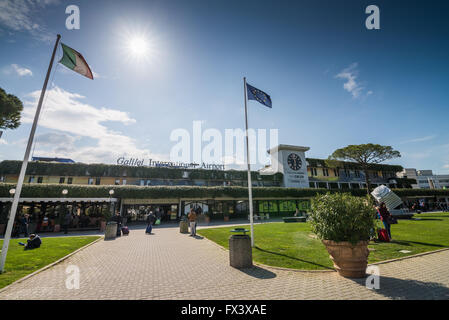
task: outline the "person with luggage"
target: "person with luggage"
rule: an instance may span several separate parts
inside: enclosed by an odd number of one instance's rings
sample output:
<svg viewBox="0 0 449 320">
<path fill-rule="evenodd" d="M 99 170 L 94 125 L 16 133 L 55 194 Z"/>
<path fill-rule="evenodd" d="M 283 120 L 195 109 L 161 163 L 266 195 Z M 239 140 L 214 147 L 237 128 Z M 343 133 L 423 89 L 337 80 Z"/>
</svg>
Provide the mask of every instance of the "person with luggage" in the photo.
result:
<svg viewBox="0 0 449 320">
<path fill-rule="evenodd" d="M 197 215 L 194 209 L 192 208 L 189 214 L 188 213 L 188 217 L 190 228 L 191 233 L 190 236 L 196 236 L 196 223 Z"/>
<path fill-rule="evenodd" d="M 388 234 L 390 241 L 392 240 L 391 231 L 391 227 L 390 220 L 394 218 L 392 217 L 391 213 L 388 210 L 385 203 L 383 202 L 379 205 L 378 212 Z"/>
<path fill-rule="evenodd" d="M 151 234 L 152 232 L 152 226 L 155 222 L 156 221 L 156 217 L 151 210 L 147 218 L 147 221 L 146 234 Z"/>
<path fill-rule="evenodd" d="M 117 212 L 115 216 L 112 219 L 113 222 L 114 220 L 117 224 L 117 231 L 116 236 L 119 237 L 121 236 L 122 230 L 121 232 L 122 224 L 122 218 L 120 214 L 120 212 Z"/>
</svg>

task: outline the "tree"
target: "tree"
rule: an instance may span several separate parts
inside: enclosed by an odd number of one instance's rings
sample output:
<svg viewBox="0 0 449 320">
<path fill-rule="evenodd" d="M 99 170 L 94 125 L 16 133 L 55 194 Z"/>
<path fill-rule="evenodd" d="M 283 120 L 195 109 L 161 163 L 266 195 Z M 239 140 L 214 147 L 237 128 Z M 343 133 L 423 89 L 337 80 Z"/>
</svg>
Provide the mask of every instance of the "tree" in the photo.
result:
<svg viewBox="0 0 449 320">
<path fill-rule="evenodd" d="M 19 98 L 11 94 L 7 94 L 6 91 L 0 88 L 0 129 L 14 129 L 19 127 L 20 123 L 21 113 L 23 109 L 23 105 Z"/>
<path fill-rule="evenodd" d="M 390 146 L 384 146 L 377 144 L 362 144 L 360 145 L 349 145 L 343 148 L 335 150 L 331 156 L 328 159 L 329 164 L 333 166 L 337 166 L 337 161 L 350 161 L 355 162 L 359 165 L 361 170 L 364 172 L 368 195 L 371 193 L 370 178 L 368 172 L 373 164 L 377 164 L 390 159 L 401 157 L 400 152 L 395 150 Z"/>
</svg>

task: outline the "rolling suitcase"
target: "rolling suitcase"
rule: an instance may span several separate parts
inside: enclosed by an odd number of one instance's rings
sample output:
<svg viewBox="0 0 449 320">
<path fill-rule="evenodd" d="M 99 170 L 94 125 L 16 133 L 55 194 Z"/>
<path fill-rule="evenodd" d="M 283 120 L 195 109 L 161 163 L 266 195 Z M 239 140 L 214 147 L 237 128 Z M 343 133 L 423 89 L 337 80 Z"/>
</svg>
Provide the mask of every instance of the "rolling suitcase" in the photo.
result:
<svg viewBox="0 0 449 320">
<path fill-rule="evenodd" d="M 386 229 L 381 228 L 377 230 L 378 236 L 378 240 L 384 242 L 390 242 L 390 238 L 389 237 Z"/>
<path fill-rule="evenodd" d="M 151 234 L 152 228 L 151 224 L 148 224 L 146 228 L 145 234 L 146 233 L 147 234 Z"/>
<path fill-rule="evenodd" d="M 127 226 L 123 226 L 125 227 L 122 227 L 122 231 L 123 235 L 129 235 L 129 230 Z"/>
</svg>

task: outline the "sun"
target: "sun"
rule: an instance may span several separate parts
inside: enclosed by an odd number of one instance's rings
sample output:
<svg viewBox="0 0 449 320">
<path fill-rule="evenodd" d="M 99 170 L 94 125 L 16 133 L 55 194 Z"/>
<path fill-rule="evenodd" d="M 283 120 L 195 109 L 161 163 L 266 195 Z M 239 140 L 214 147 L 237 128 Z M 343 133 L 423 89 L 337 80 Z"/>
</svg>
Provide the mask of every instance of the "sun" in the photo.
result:
<svg viewBox="0 0 449 320">
<path fill-rule="evenodd" d="M 146 58 L 149 53 L 149 46 L 148 39 L 142 36 L 135 36 L 130 39 L 128 44 L 127 47 L 129 51 L 130 55 L 136 58 Z"/>
<path fill-rule="evenodd" d="M 154 66 L 159 64 L 161 47 L 160 38 L 157 34 L 155 29 L 147 25 L 141 25 L 137 26 L 134 24 L 126 21 L 121 23 L 121 27 L 117 28 L 117 33 L 115 34 L 116 42 L 115 41 L 116 48 L 120 54 L 122 61 L 126 62 L 128 66 L 136 67 L 139 71 L 144 70 L 149 66 Z"/>
</svg>

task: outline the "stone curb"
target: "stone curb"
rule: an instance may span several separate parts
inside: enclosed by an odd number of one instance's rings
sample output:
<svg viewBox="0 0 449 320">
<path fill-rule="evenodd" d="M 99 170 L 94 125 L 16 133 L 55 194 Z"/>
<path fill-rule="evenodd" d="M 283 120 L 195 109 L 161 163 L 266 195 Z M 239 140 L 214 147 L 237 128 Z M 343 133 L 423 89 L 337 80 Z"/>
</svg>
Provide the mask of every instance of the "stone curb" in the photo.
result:
<svg viewBox="0 0 449 320">
<path fill-rule="evenodd" d="M 432 254 L 449 250 L 449 248 L 445 248 L 436 250 L 420 253 L 413 255 L 392 259 L 368 264 L 368 266 L 373 265 L 378 265 L 383 264 L 409 259 L 426 255 Z M 289 271 L 307 273 L 323 273 L 336 272 L 336 270 L 307 270 L 287 268 L 274 266 L 271 266 L 256 262 L 253 262 L 254 265 L 273 269 L 285 271 Z M 228 249 L 218 244 L 204 236 L 202 237 L 207 240 L 219 248 L 225 251 L 229 251 Z"/>
<path fill-rule="evenodd" d="M 15 281 L 7 286 L 1 289 L 0 288 L 0 293 L 2 293 L 14 285 L 22 282 L 33 276 L 46 270 L 60 263 L 82 250 L 98 242 L 104 238 L 104 236 L 99 236 L 101 237 L 96 240 L 95 240 L 88 244 L 74 251 L 54 262 L 48 265 L 47 265 L 40 269 Z"/>
<path fill-rule="evenodd" d="M 388 260 L 377 262 L 368 265 L 377 265 L 384 264 L 392 262 L 400 261 L 402 260 L 409 259 L 426 255 L 437 253 L 449 250 L 449 248 L 442 248 L 444 249 L 440 249 L 432 251 L 424 252 L 412 255 L 402 257 Z"/>
<path fill-rule="evenodd" d="M 336 270 L 307 270 L 295 269 L 279 267 L 266 265 L 258 262 L 253 262 L 253 264 L 257 266 L 273 269 L 285 271 L 301 272 L 306 273 L 323 273 L 336 272 Z M 225 251 L 229 252 L 230 251 L 226 248 L 218 244 L 204 236 L 202 237 L 217 247 Z"/>
</svg>

